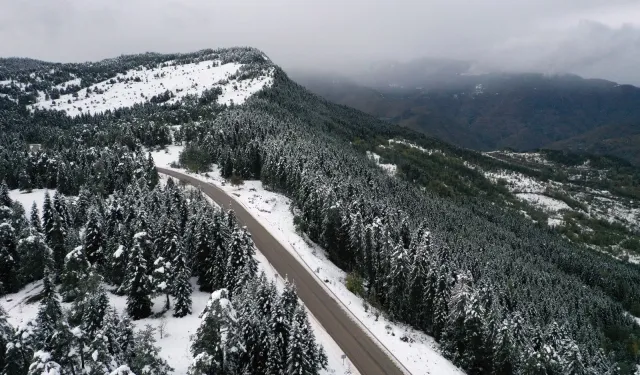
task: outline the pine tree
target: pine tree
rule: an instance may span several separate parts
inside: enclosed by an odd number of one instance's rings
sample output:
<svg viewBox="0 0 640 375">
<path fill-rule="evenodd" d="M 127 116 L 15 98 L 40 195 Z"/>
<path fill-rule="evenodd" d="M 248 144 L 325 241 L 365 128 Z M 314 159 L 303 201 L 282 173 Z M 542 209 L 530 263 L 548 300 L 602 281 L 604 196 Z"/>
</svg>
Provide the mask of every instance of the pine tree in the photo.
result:
<svg viewBox="0 0 640 375">
<path fill-rule="evenodd" d="M 300 327 L 298 322 L 294 321 L 291 328 L 291 332 L 289 338 L 290 343 L 287 349 L 286 369 L 286 373 L 290 375 L 306 375 L 311 374 L 309 359 L 306 355 L 305 340 L 302 336 Z"/>
<path fill-rule="evenodd" d="M 209 268 L 214 265 L 209 261 L 212 258 L 214 249 L 212 249 L 209 231 L 210 226 L 210 219 L 206 213 L 201 210 L 198 215 L 197 225 L 194 234 L 194 245 L 195 270 L 198 277 L 198 282 L 201 291 L 211 292 L 213 289 L 213 284 L 212 273 Z"/>
<path fill-rule="evenodd" d="M 236 313 L 228 297 L 228 292 L 224 289 L 214 291 L 201 317 L 201 323 L 196 333 L 191 349 L 194 360 L 189 373 L 193 375 L 204 375 L 214 373 L 235 373 L 240 364 L 234 360 L 241 347 L 240 336 L 238 331 Z"/>
<path fill-rule="evenodd" d="M 227 248 L 227 239 L 229 234 L 231 233 L 224 223 L 223 211 L 219 211 L 214 214 L 212 227 L 210 232 L 211 238 L 212 252 L 206 260 L 208 269 L 206 271 L 207 279 L 211 280 L 214 288 L 220 288 L 224 287 L 225 267 L 226 267 L 229 256 Z"/>
<path fill-rule="evenodd" d="M 98 214 L 95 209 L 90 209 L 89 216 L 85 229 L 84 246 L 87 258 L 90 263 L 98 269 L 103 269 L 105 265 L 105 252 L 104 248 L 105 242 L 104 235 Z"/>
<path fill-rule="evenodd" d="M 128 314 L 125 312 L 121 317 L 116 329 L 117 337 L 116 342 L 119 347 L 118 349 L 127 364 L 131 361 L 128 360 L 133 357 L 133 352 L 135 345 L 135 337 L 132 323 Z"/>
<path fill-rule="evenodd" d="M 74 219 L 74 227 L 79 228 L 86 224 L 89 218 L 88 215 L 90 203 L 89 198 L 91 194 L 85 185 L 80 188 L 78 196 L 75 202 Z"/>
<path fill-rule="evenodd" d="M 118 286 L 117 293 L 121 295 L 125 293 L 126 286 L 125 279 L 126 272 L 129 261 L 129 240 L 128 240 L 125 227 L 119 232 L 117 237 L 112 237 L 113 242 L 110 242 L 108 248 L 111 253 L 109 258 L 110 260 L 110 265 L 108 275 L 110 281 L 114 284 Z"/>
<path fill-rule="evenodd" d="M 57 190 L 53 197 L 53 209 L 57 212 L 61 219 L 65 228 L 69 228 L 71 223 L 70 220 L 69 210 L 67 202 L 64 196 Z"/>
<path fill-rule="evenodd" d="M 159 348 L 155 344 L 155 329 L 147 324 L 143 329 L 136 333 L 134 339 L 134 346 L 129 359 L 128 357 L 128 363 L 133 373 L 137 374 L 166 375 L 174 371 L 159 355 Z"/>
<path fill-rule="evenodd" d="M 407 298 L 406 294 L 408 281 L 407 278 L 409 271 L 409 256 L 405 248 L 401 246 L 396 246 L 395 252 L 391 257 L 391 269 L 387 276 L 387 294 L 386 299 L 388 303 L 392 318 L 401 319 L 407 309 Z"/>
<path fill-rule="evenodd" d="M 62 367 L 56 362 L 52 358 L 51 353 L 44 351 L 37 351 L 34 355 L 33 360 L 30 365 L 28 375 L 57 375 L 63 373 Z"/>
<path fill-rule="evenodd" d="M 89 337 L 93 337 L 103 326 L 104 319 L 110 307 L 107 293 L 102 283 L 98 281 L 92 291 L 89 289 L 82 315 L 82 324 L 83 330 Z M 103 278 L 98 277 L 99 281 Z"/>
<path fill-rule="evenodd" d="M 54 212 L 52 203 L 49 192 L 45 191 L 44 199 L 43 204 L 43 210 L 42 221 L 43 231 L 49 243 L 49 234 L 53 228 L 54 218 Z"/>
<path fill-rule="evenodd" d="M 145 255 L 148 252 L 151 245 L 146 232 L 139 232 L 134 237 L 134 244 L 130 256 L 127 272 L 128 278 L 126 282 L 127 306 L 127 311 L 130 317 L 135 320 L 144 318 L 150 315 L 152 303 L 150 297 L 153 292 L 153 286 L 149 278 L 147 261 Z"/>
<path fill-rule="evenodd" d="M 315 338 L 308 320 L 306 312 L 303 306 L 298 306 L 294 312 L 293 321 L 297 335 L 296 339 L 303 353 L 302 369 L 304 374 L 308 374 L 317 375 L 322 369 L 326 369 L 328 364 L 328 360 L 323 348 L 316 343 Z M 289 347 L 293 344 L 290 342 Z"/>
<path fill-rule="evenodd" d="M 5 180 L 1 180 L 3 181 L 0 184 L 0 207 L 2 207 L 11 208 L 13 204 L 13 200 L 10 198 L 9 189 L 7 184 Z"/>
<path fill-rule="evenodd" d="M 435 294 L 433 298 L 433 304 L 434 308 L 432 326 L 433 335 L 436 340 L 440 340 L 442 336 L 442 332 L 446 326 L 449 313 L 449 301 L 451 292 L 450 279 L 451 279 L 447 265 L 442 265 L 439 271 L 435 290 Z"/>
<path fill-rule="evenodd" d="M 52 250 L 56 270 L 61 271 L 64 266 L 66 253 L 65 242 L 67 234 L 67 230 L 64 219 L 53 209 L 49 232 L 45 233 L 46 242 Z"/>
<path fill-rule="evenodd" d="M 8 322 L 7 319 L 7 315 L 4 309 L 0 305 L 0 373 L 2 373 L 2 369 L 4 369 L 7 363 L 7 359 L 6 355 L 7 351 L 7 347 L 11 344 L 13 338 L 14 330 Z"/>
<path fill-rule="evenodd" d="M 29 325 L 28 327 L 16 329 L 12 339 L 7 345 L 5 360 L 5 364 L 0 374 L 5 375 L 25 375 L 28 373 L 30 364 L 34 354 L 33 346 L 31 341 L 33 336 L 30 330 L 33 326 Z"/>
<path fill-rule="evenodd" d="M 21 254 L 20 275 L 22 282 L 29 283 L 42 278 L 46 261 L 46 259 L 52 259 L 52 250 L 47 246 L 43 235 L 32 227 L 26 232 L 27 236 L 19 240 L 17 248 L 17 252 Z"/>
<path fill-rule="evenodd" d="M 229 254 L 225 275 L 224 284 L 226 288 L 234 293 L 244 286 L 245 280 L 240 276 L 247 275 L 255 275 L 257 271 L 257 262 L 254 257 L 255 251 L 252 239 L 246 228 L 234 230 L 228 246 Z"/>
<path fill-rule="evenodd" d="M 21 191 L 27 192 L 31 192 L 33 188 L 33 184 L 29 175 L 26 170 L 21 170 L 19 174 L 18 181 L 18 186 Z"/>
<path fill-rule="evenodd" d="M 90 336 L 92 339 L 88 350 L 89 354 L 86 367 L 89 367 L 88 375 L 98 375 L 109 374 L 114 370 L 118 368 L 119 366 L 114 356 L 109 352 L 108 345 L 108 339 L 101 328 Z"/>
<path fill-rule="evenodd" d="M 30 224 L 33 229 L 40 233 L 43 233 L 43 230 L 40 216 L 36 202 L 33 202 L 33 204 L 31 208 L 30 217 Z"/>
<path fill-rule="evenodd" d="M 191 272 L 186 263 L 185 256 L 181 248 L 178 248 L 178 254 L 173 262 L 174 268 L 174 275 L 171 288 L 172 294 L 175 300 L 174 311 L 174 317 L 183 317 L 192 313 L 192 303 L 191 299 L 192 289 L 190 282 L 190 276 Z"/>
<path fill-rule="evenodd" d="M 121 364 L 125 363 L 125 356 L 121 349 L 119 325 L 121 320 L 117 313 L 116 309 L 112 306 L 109 306 L 104 316 L 101 329 L 104 336 L 107 342 L 107 347 L 109 352 L 113 357 L 117 363 Z"/>
<path fill-rule="evenodd" d="M 35 320 L 34 341 L 34 347 L 47 349 L 47 352 L 51 350 L 50 344 L 57 332 L 57 330 L 63 318 L 62 310 L 55 287 L 52 272 L 48 264 L 44 270 L 42 297 L 37 315 Z"/>
<path fill-rule="evenodd" d="M 91 266 L 87 259 L 85 251 L 82 246 L 78 246 L 65 257 L 64 269 L 62 273 L 60 291 L 65 302 L 70 302 L 83 295 L 84 286 L 89 278 Z"/>
<path fill-rule="evenodd" d="M 0 266 L 0 290 L 0 294 L 16 292 L 19 288 L 19 272 L 20 262 L 17 251 L 17 244 L 14 229 L 9 223 L 5 222 L 0 223 Z"/>
</svg>

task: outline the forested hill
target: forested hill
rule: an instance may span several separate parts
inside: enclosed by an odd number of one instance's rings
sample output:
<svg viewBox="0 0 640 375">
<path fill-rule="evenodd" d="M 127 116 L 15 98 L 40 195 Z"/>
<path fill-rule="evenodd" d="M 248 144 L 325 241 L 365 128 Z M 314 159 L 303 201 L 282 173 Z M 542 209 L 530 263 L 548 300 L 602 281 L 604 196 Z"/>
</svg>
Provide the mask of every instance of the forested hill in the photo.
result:
<svg viewBox="0 0 640 375">
<path fill-rule="evenodd" d="M 371 72 L 369 79 L 308 72 L 296 72 L 294 78 L 310 90 L 336 103 L 348 105 L 376 116 L 425 133 L 456 145 L 482 151 L 491 151 L 509 148 L 519 151 L 528 151 L 545 148 L 610 155 L 640 163 L 640 88 L 599 79 L 585 79 L 572 75 L 512 74 L 486 74 L 472 75 L 464 74 L 469 67 L 450 66 L 448 70 L 442 67 L 425 77 L 425 67 L 430 67 L 429 63 L 417 64 L 411 67 L 398 66 L 395 73 L 381 71 L 378 76 Z"/>
<path fill-rule="evenodd" d="M 365 154 L 379 146 L 390 147 L 389 139 L 408 140 L 425 149 L 433 145 L 484 160 L 490 157 L 447 145 L 410 130 L 388 124 L 356 110 L 323 100 L 294 82 L 259 51 L 252 49 L 229 49 L 185 55 L 137 55 L 91 64 L 76 64 L 5 70 L 0 105 L 0 176 L 13 188 L 54 187 L 64 194 L 77 195 L 79 186 L 106 197 L 127 185 L 117 179 L 118 159 L 102 157 L 96 152 L 138 152 L 180 141 L 186 146 L 180 162 L 188 169 L 206 171 L 213 162 L 220 166 L 224 178 L 261 179 L 266 186 L 291 198 L 298 228 L 326 250 L 334 263 L 362 282 L 359 293 L 393 319 L 407 323 L 432 335 L 440 344 L 445 355 L 472 374 L 632 374 L 635 370 L 640 348 L 640 329 L 631 315 L 640 315 L 640 267 L 588 249 L 543 225 L 535 225 L 516 208 L 496 202 L 489 193 L 443 194 L 442 184 L 449 186 L 446 173 L 432 173 L 441 183 L 428 184 L 418 178 L 423 173 L 446 170 L 457 174 L 454 164 L 436 158 L 420 165 L 419 174 L 389 174 Z M 205 70 L 228 69 L 230 63 L 241 66 L 201 87 L 213 74 Z M 28 152 L 26 143 L 42 143 L 44 149 Z M 185 69 L 179 87 L 171 86 Z M 417 162 L 427 160 L 412 154 Z"/>
</svg>

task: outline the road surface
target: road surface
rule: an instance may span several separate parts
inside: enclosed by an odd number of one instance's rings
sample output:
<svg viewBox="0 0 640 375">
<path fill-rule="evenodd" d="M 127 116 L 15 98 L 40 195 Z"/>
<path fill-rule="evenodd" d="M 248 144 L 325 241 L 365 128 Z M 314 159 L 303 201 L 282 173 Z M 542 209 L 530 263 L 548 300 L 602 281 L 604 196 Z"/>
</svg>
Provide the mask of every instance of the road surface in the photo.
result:
<svg viewBox="0 0 640 375">
<path fill-rule="evenodd" d="M 291 254 L 240 204 L 231 198 L 226 192 L 215 186 L 188 175 L 173 170 L 157 167 L 159 172 L 176 178 L 199 188 L 219 205 L 228 209 L 233 209 L 239 222 L 246 226 L 249 231 L 256 246 L 281 276 L 285 276 L 295 283 L 298 295 L 306 306 L 347 356 L 362 375 L 400 375 L 404 374 L 391 358 L 363 330 L 328 292 L 322 287 L 314 276 Z"/>
</svg>

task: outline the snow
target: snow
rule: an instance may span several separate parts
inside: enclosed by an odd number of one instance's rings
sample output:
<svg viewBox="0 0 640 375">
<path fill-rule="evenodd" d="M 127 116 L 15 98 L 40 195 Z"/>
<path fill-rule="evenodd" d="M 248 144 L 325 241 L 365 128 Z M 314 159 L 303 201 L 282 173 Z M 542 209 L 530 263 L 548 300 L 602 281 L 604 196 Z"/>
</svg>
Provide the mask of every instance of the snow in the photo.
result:
<svg viewBox="0 0 640 375">
<path fill-rule="evenodd" d="M 444 155 L 446 154 L 442 151 L 437 149 L 426 149 L 422 147 L 408 141 L 404 140 L 393 139 L 389 139 L 389 143 L 390 145 L 397 144 L 401 144 L 408 147 L 416 149 L 420 151 L 429 155 L 438 154 Z"/>
<path fill-rule="evenodd" d="M 178 162 L 179 155 L 185 147 L 183 146 L 171 145 L 166 147 L 166 149 L 158 151 L 155 151 L 151 153 L 154 160 L 156 166 L 161 167 L 169 168 L 173 162 Z"/>
<path fill-rule="evenodd" d="M 397 170 L 397 166 L 394 164 L 388 164 L 380 163 L 380 155 L 377 154 L 369 151 L 367 151 L 367 156 L 377 164 L 381 169 L 385 170 L 388 174 L 392 176 L 395 175 L 395 174 Z"/>
<path fill-rule="evenodd" d="M 171 310 L 165 313 L 162 319 L 152 317 L 139 320 L 133 322 L 137 329 L 141 329 L 148 324 L 156 328 L 157 344 L 160 348 L 160 356 L 166 360 L 175 370 L 175 374 L 179 375 L 186 374 L 192 360 L 190 352 L 190 336 L 195 333 L 200 323 L 199 316 L 207 305 L 210 294 L 198 291 L 198 286 L 195 278 L 190 281 L 193 287 L 192 302 L 193 314 L 180 318 L 174 318 Z M 38 303 L 28 303 L 29 298 L 34 296 L 42 291 L 42 282 L 38 281 L 28 285 L 19 292 L 0 297 L 0 305 L 7 313 L 9 323 L 17 327 L 23 327 L 36 317 L 39 305 Z M 120 315 L 125 311 L 126 303 L 126 296 L 119 296 L 109 293 L 110 302 L 117 310 Z M 161 295 L 154 299 L 153 313 L 159 313 L 164 306 L 165 296 Z M 158 328 L 165 321 L 164 333 L 161 339 Z M 70 308 L 72 304 L 62 303 L 63 308 Z M 108 289 L 112 288 L 107 285 Z"/>
<path fill-rule="evenodd" d="M 564 202 L 541 194 L 525 193 L 520 193 L 515 195 L 520 199 L 528 202 L 546 211 L 555 212 L 562 210 L 570 210 L 571 208 Z"/>
<path fill-rule="evenodd" d="M 147 102 L 154 96 L 162 94 L 168 90 L 175 96 L 166 103 L 171 104 L 176 103 L 188 95 L 201 95 L 205 90 L 217 87 L 222 88 L 222 94 L 218 99 L 218 104 L 242 104 L 252 95 L 264 88 L 272 85 L 274 69 L 270 69 L 263 75 L 256 78 L 244 80 L 231 79 L 231 76 L 237 73 L 244 64 L 232 63 L 222 64 L 217 60 L 208 60 L 200 62 L 180 65 L 170 64 L 163 64 L 159 67 L 148 69 L 144 67 L 135 68 L 104 81 L 91 85 L 87 96 L 88 89 L 84 88 L 78 91 L 76 97 L 71 94 L 66 94 L 55 100 L 44 100 L 44 95 L 40 95 L 37 103 L 29 106 L 30 110 L 39 109 L 47 109 L 60 110 L 73 117 L 83 114 L 97 114 L 120 108 L 124 108 Z M 75 78 L 58 86 L 60 88 L 80 84 L 79 78 Z"/>
<path fill-rule="evenodd" d="M 38 208 L 40 214 L 42 214 L 42 208 L 44 200 L 45 192 L 49 191 L 50 196 L 53 197 L 57 190 L 35 189 L 28 193 L 22 192 L 19 189 L 9 190 L 10 199 L 20 202 L 24 208 L 27 215 L 29 215 L 32 206 L 35 201 Z"/>
<path fill-rule="evenodd" d="M 529 193 L 542 194 L 546 189 L 546 185 L 533 178 L 517 172 L 500 171 L 496 172 L 492 171 L 484 171 L 485 177 L 495 183 L 496 183 L 500 180 L 504 180 L 509 191 L 516 193 Z"/>
<path fill-rule="evenodd" d="M 556 218 L 548 218 L 548 223 L 547 223 L 549 227 L 554 227 L 563 225 L 563 220 Z"/>
<path fill-rule="evenodd" d="M 296 232 L 291 211 L 291 200 L 282 195 L 267 191 L 260 181 L 245 181 L 243 185 L 233 186 L 225 181 L 220 175 L 218 167 L 214 166 L 212 171 L 203 176 L 187 172 L 183 169 L 171 168 L 215 185 L 228 192 L 230 197 L 243 205 L 289 251 L 313 274 L 317 277 L 319 282 L 352 316 L 374 340 L 378 341 L 412 375 L 435 374 L 463 374 L 463 372 L 440 354 L 438 345 L 433 338 L 422 332 L 400 323 L 389 321 L 371 307 L 361 298 L 348 291 L 345 285 L 346 273 L 331 262 L 322 248 Z M 334 366 L 342 363 L 342 351 L 320 327 L 316 321 L 313 329 L 330 356 L 331 369 L 330 373 L 340 373 L 347 370 L 342 367 L 338 369 Z M 160 154 L 164 151 L 151 153 L 158 166 L 167 167 L 171 162 L 168 157 L 164 157 L 163 164 L 159 164 L 156 154 Z M 263 268 L 269 264 L 259 252 L 258 257 Z M 407 337 L 406 343 L 400 338 Z M 263 209 L 268 204 L 269 210 Z"/>
</svg>

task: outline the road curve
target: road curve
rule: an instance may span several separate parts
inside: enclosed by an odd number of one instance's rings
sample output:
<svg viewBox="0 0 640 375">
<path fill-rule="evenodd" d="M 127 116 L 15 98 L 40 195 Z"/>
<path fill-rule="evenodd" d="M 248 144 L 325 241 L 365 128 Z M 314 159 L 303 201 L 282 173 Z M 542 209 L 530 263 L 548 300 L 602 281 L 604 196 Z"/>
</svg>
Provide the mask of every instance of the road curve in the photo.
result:
<svg viewBox="0 0 640 375">
<path fill-rule="evenodd" d="M 288 277 L 296 286 L 298 295 L 315 317 L 348 357 L 362 375 L 400 375 L 404 373 L 376 342 L 366 334 L 363 330 L 328 292 L 318 283 L 317 279 L 264 228 L 244 207 L 229 196 L 226 192 L 215 186 L 202 181 L 196 178 L 173 170 L 157 167 L 159 172 L 176 178 L 199 188 L 219 205 L 228 209 L 233 209 L 239 222 L 246 226 L 249 231 L 256 246 L 277 271 L 279 275 Z"/>
</svg>

